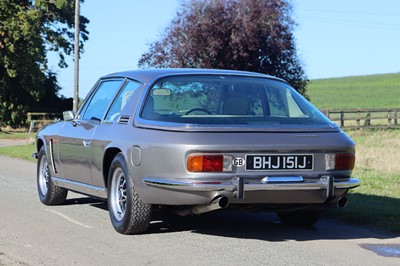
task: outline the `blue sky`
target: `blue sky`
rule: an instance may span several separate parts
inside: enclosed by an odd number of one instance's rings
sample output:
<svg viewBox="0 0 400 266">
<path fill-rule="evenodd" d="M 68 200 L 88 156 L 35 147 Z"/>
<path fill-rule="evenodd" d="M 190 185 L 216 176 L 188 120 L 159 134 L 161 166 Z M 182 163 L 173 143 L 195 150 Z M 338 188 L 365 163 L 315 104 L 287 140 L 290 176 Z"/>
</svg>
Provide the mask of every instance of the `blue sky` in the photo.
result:
<svg viewBox="0 0 400 266">
<path fill-rule="evenodd" d="M 298 25 L 295 34 L 298 53 L 303 62 L 305 71 L 310 79 L 400 72 L 400 0 L 292 0 L 294 9 L 293 16 Z M 80 60 L 80 72 L 79 93 L 80 97 L 84 98 L 98 78 L 103 75 L 124 70 L 137 69 L 137 62 L 140 57 L 148 48 L 148 44 L 160 38 L 160 35 L 175 15 L 180 4 L 180 0 L 113 0 L 112 5 L 106 0 L 87 0 L 81 6 L 81 14 L 87 17 L 90 21 L 88 27 L 89 33 L 89 39 L 85 44 L 85 51 Z M 70 66 L 66 69 L 59 69 L 56 56 L 50 54 L 49 67 L 58 74 L 58 80 L 63 89 L 59 92 L 66 97 L 72 97 L 74 76 L 72 57 L 68 61 Z"/>
</svg>

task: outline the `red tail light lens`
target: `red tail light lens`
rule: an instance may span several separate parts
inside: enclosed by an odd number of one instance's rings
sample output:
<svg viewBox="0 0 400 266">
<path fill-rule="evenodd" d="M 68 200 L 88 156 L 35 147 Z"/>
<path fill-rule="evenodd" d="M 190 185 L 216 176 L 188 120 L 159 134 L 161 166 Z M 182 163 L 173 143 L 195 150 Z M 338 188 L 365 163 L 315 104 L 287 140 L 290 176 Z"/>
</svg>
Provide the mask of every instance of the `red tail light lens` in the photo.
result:
<svg viewBox="0 0 400 266">
<path fill-rule="evenodd" d="M 353 154 L 336 154 L 335 157 L 335 170 L 351 170 L 354 168 L 355 162 L 355 155 Z"/>
<path fill-rule="evenodd" d="M 188 158 L 187 165 L 187 169 L 191 172 L 222 172 L 224 169 L 224 156 L 222 155 L 190 155 Z"/>
</svg>

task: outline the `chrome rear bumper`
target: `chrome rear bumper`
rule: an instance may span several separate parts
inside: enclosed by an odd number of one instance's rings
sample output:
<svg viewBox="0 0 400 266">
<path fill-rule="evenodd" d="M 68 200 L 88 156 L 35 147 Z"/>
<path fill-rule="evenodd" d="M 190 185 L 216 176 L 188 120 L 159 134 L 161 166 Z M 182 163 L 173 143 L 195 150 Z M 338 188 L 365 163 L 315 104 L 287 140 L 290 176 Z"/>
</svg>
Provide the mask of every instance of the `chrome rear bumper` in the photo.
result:
<svg viewBox="0 0 400 266">
<path fill-rule="evenodd" d="M 224 191 L 229 192 L 234 192 L 235 198 L 243 198 L 245 192 L 258 191 L 285 191 L 326 190 L 326 198 L 332 197 L 335 189 L 349 189 L 357 187 L 360 185 L 360 180 L 355 178 L 351 178 L 344 180 L 335 181 L 333 177 L 329 176 L 324 176 L 318 179 L 312 180 L 305 180 L 301 177 L 291 177 L 278 177 L 267 179 L 257 182 L 239 177 L 235 177 L 230 180 L 230 182 L 216 182 L 212 181 L 208 182 L 200 181 L 174 181 L 156 178 L 144 178 L 143 181 L 148 186 L 184 191 L 220 192 Z"/>
</svg>

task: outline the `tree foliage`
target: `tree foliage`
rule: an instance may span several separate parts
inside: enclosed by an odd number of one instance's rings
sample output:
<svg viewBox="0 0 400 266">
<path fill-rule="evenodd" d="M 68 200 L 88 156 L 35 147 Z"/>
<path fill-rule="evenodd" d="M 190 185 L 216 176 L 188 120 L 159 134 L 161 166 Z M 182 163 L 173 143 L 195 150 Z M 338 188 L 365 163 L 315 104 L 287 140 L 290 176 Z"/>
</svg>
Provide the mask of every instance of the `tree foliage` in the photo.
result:
<svg viewBox="0 0 400 266">
<path fill-rule="evenodd" d="M 0 0 L 0 122 L 5 122 L 13 126 L 19 126 L 23 121 L 27 110 L 44 111 L 58 101 L 63 100 L 57 96 L 59 89 L 55 72 L 48 71 L 47 62 L 47 51 L 53 51 L 59 53 L 59 67 L 66 67 L 65 57 L 73 53 L 74 37 L 74 0 Z M 87 18 L 80 16 L 81 39 L 80 45 L 83 49 L 83 41 L 88 40 L 88 33 L 86 29 Z M 47 101 L 52 98 L 52 102 Z"/>
<path fill-rule="evenodd" d="M 150 44 L 148 52 L 144 53 L 141 57 L 138 64 L 140 68 L 157 67 L 221 68 L 261 72 L 283 78 L 293 85 L 299 92 L 305 95 L 306 86 L 308 81 L 298 57 L 293 34 L 295 23 L 291 17 L 292 7 L 289 0 L 186 0 L 182 5 L 160 40 Z"/>
</svg>

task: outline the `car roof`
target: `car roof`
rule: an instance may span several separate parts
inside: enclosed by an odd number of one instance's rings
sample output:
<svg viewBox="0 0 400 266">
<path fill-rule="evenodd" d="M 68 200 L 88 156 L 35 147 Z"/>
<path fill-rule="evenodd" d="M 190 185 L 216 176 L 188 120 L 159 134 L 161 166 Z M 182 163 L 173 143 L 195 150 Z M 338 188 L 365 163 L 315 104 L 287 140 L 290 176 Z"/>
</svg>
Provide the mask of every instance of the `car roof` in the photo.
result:
<svg viewBox="0 0 400 266">
<path fill-rule="evenodd" d="M 102 77 L 102 79 L 122 77 L 137 80 L 143 83 L 148 83 L 156 79 L 167 76 L 180 75 L 236 75 L 245 76 L 260 77 L 272 79 L 281 80 L 281 79 L 265 74 L 253 72 L 234 70 L 212 69 L 186 68 L 153 68 L 151 69 L 143 69 L 127 71 L 119 72 L 107 75 Z"/>
</svg>

